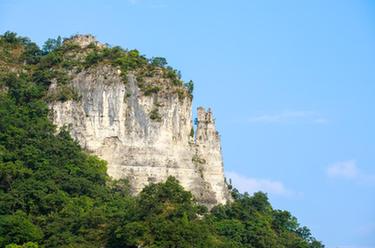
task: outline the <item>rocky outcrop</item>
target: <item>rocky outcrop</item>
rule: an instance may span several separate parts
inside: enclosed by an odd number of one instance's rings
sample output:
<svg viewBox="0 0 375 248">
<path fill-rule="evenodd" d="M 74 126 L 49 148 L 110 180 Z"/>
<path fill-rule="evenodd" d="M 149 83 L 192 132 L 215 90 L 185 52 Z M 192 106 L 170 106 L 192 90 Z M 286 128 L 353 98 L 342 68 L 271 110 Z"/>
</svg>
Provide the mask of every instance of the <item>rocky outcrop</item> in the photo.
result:
<svg viewBox="0 0 375 248">
<path fill-rule="evenodd" d="M 217 204 L 226 202 L 229 198 L 227 187 L 224 181 L 223 163 L 221 152 L 220 136 L 216 130 L 214 120 L 211 112 L 199 107 L 196 122 L 195 136 L 191 105 L 191 97 L 180 95 L 174 92 L 162 92 L 151 94 L 147 94 L 140 89 L 138 81 L 132 73 L 128 73 L 125 84 L 120 70 L 109 65 L 100 65 L 71 74 L 71 86 L 79 96 L 79 100 L 55 101 L 50 103 L 53 122 L 59 127 L 67 125 L 72 135 L 80 144 L 84 148 L 100 157 L 108 162 L 108 174 L 114 178 L 128 178 L 135 193 L 139 192 L 147 184 L 166 180 L 168 176 L 175 176 L 185 188 L 191 191 L 199 202 L 210 207 Z M 52 90 L 57 86 L 52 84 L 50 88 Z"/>
</svg>

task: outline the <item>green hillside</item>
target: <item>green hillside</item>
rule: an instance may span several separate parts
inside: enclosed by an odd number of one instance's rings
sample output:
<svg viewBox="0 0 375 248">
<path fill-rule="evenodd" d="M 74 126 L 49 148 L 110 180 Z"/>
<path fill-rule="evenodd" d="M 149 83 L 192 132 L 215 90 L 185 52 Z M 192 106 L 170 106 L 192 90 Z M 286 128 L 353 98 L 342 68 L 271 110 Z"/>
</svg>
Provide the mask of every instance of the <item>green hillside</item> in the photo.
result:
<svg viewBox="0 0 375 248">
<path fill-rule="evenodd" d="M 71 59 L 71 63 L 66 63 L 67 59 L 62 60 L 60 56 L 67 56 L 68 49 L 73 59 L 76 47 L 70 47 L 62 44 L 60 39 L 51 40 L 41 49 L 27 38 L 17 36 L 15 33 L 8 32 L 0 36 L 0 247 L 195 247 L 312 248 L 325 247 L 314 238 L 307 227 L 301 227 L 295 218 L 287 211 L 276 210 L 272 208 L 265 193 L 259 192 L 251 196 L 232 189 L 234 201 L 224 206 L 220 205 L 209 211 L 195 202 L 191 193 L 184 190 L 172 176 L 164 183 L 148 185 L 138 196 L 131 196 L 127 180 L 111 180 L 106 173 L 106 162 L 86 153 L 70 136 L 66 128 L 58 132 L 48 118 L 48 102 L 52 97 L 63 100 L 75 97 L 74 93 L 65 85 L 69 78 L 65 73 L 65 68 L 90 66 L 99 62 L 114 63 L 127 71 L 136 70 L 141 71 L 141 75 L 155 67 L 162 67 L 176 85 L 183 87 L 191 94 L 192 83 L 184 85 L 177 72 L 171 68 L 164 68 L 164 59 L 147 59 L 136 52 L 120 49 L 97 53 L 90 52 L 82 61 Z M 51 96 L 46 93 L 51 80 L 57 80 L 62 89 L 58 95 Z"/>
</svg>

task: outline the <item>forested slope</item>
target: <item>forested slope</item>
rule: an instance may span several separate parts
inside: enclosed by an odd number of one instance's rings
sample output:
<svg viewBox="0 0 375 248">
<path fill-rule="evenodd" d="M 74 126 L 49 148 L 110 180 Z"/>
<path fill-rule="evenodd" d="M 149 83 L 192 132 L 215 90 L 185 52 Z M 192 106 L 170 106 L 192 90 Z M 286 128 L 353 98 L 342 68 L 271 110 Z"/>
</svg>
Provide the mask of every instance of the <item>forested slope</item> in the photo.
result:
<svg viewBox="0 0 375 248">
<path fill-rule="evenodd" d="M 273 209 L 264 193 L 259 192 L 251 196 L 232 190 L 234 201 L 224 206 L 220 205 L 209 211 L 195 202 L 190 192 L 185 191 L 174 178 L 169 178 L 165 183 L 153 184 L 147 187 L 137 196 L 131 196 L 126 180 L 111 180 L 106 173 L 106 162 L 86 153 L 69 135 L 65 129 L 58 132 L 48 118 L 48 97 L 47 90 L 52 78 L 67 79 L 50 68 L 58 63 L 58 52 L 62 49 L 60 40 L 49 40 L 44 49 L 39 49 L 37 45 L 26 38 L 20 37 L 13 33 L 8 32 L 0 37 L 0 247 L 252 247 L 256 248 L 269 247 L 311 248 L 324 246 L 312 237 L 308 228 L 300 226 L 295 218 L 289 212 Z M 68 89 L 57 97 L 74 97 Z"/>
</svg>

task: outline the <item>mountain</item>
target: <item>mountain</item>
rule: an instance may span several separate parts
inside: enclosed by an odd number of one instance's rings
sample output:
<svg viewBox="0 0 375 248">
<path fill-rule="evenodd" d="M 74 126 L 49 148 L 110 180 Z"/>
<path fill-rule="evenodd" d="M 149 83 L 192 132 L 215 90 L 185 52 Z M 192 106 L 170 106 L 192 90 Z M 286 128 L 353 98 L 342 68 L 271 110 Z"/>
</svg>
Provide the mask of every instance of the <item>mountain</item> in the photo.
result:
<svg viewBox="0 0 375 248">
<path fill-rule="evenodd" d="M 126 59 L 126 52 L 120 50 L 118 54 L 114 54 L 116 50 L 99 43 L 90 35 L 77 35 L 69 39 L 65 40 L 62 46 L 78 47 L 77 51 L 73 56 L 69 56 L 70 50 L 63 52 L 61 63 L 84 63 L 89 56 L 98 56 L 95 62 L 79 70 L 75 67 L 64 70 L 69 78 L 68 82 L 62 86 L 56 78 L 50 86 L 48 94 L 53 95 L 62 90 L 61 87 L 68 87 L 77 95 L 77 99 L 53 99 L 50 104 L 53 122 L 59 127 L 68 126 L 72 137 L 78 140 L 83 148 L 97 155 L 108 162 L 108 174 L 115 179 L 126 178 L 131 182 L 133 192 L 138 193 L 148 184 L 164 181 L 171 175 L 178 179 L 185 189 L 190 190 L 199 202 L 211 207 L 220 203 L 225 204 L 230 198 L 224 178 L 220 139 L 210 109 L 206 112 L 204 108 L 198 108 L 197 127 L 194 131 L 192 113 L 192 96 L 182 82 L 173 69 L 168 68 L 164 65 L 140 63 L 133 69 L 129 71 L 115 60 Z M 101 56 L 106 52 L 112 55 Z"/>
<path fill-rule="evenodd" d="M 92 36 L 74 36 L 64 41 L 60 38 L 47 40 L 42 49 L 27 38 L 18 36 L 11 31 L 0 35 L 0 248 L 74 247 L 143 248 L 187 247 L 254 248 L 323 248 L 323 244 L 315 239 L 308 228 L 300 225 L 295 217 L 287 211 L 274 209 L 269 202 L 266 193 L 242 194 L 224 182 L 219 136 L 216 132 L 212 113 L 199 107 L 196 129 L 192 129 L 191 105 L 193 84 L 182 82 L 178 71 L 168 66 L 165 59 L 160 57 L 148 59 L 137 51 L 105 46 L 94 40 Z"/>
</svg>

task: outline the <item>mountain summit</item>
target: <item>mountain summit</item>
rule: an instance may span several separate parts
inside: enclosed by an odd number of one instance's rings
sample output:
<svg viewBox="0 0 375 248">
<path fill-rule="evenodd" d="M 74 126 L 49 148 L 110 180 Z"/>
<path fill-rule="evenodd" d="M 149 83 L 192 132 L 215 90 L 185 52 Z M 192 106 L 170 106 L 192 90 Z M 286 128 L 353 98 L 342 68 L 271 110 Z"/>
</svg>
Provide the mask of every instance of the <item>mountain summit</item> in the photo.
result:
<svg viewBox="0 0 375 248">
<path fill-rule="evenodd" d="M 57 78 L 49 87 L 50 96 L 56 95 L 65 88 L 71 91 L 72 98 L 51 98 L 49 106 L 51 110 L 53 122 L 59 127 L 68 126 L 71 134 L 84 148 L 108 162 L 108 174 L 115 179 L 128 178 L 134 192 L 138 194 L 147 184 L 164 181 L 170 176 L 177 178 L 184 187 L 191 192 L 200 203 L 210 207 L 219 204 L 225 204 L 230 197 L 224 179 L 223 162 L 221 152 L 220 136 L 216 130 L 212 112 L 199 107 L 194 129 L 192 114 L 192 97 L 187 86 L 183 84 L 178 72 L 167 66 L 162 57 L 146 61 L 136 50 L 128 51 L 116 47 L 110 48 L 100 43 L 91 35 L 77 35 L 63 42 L 67 49 L 61 55 L 63 64 L 74 64 L 71 68 L 55 68 L 63 71 L 69 78 L 62 84 Z M 77 46 L 81 49 L 73 52 Z M 81 62 L 86 65 L 80 67 Z"/>
</svg>

